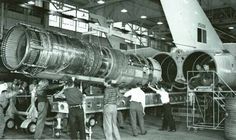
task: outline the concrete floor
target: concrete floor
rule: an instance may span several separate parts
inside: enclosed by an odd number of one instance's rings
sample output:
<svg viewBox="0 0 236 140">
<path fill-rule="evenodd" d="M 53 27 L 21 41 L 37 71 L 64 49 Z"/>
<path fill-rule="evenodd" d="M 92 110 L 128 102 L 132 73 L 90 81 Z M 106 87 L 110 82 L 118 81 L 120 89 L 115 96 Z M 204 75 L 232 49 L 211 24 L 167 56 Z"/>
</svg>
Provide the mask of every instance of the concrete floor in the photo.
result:
<svg viewBox="0 0 236 140">
<path fill-rule="evenodd" d="M 148 133 L 145 135 L 139 135 L 138 137 L 134 137 L 132 136 L 131 127 L 128 122 L 126 120 L 125 129 L 120 129 L 120 133 L 121 137 L 122 140 L 224 140 L 224 133 L 223 131 L 211 130 L 198 130 L 197 132 L 193 131 L 188 131 L 186 127 L 186 123 L 182 123 L 178 122 L 176 123 L 177 131 L 175 132 L 159 131 L 158 129 L 160 128 L 161 124 L 161 120 L 158 118 L 150 116 L 145 116 L 145 126 Z M 22 130 L 16 129 L 18 130 L 6 130 L 5 135 L 7 140 L 8 139 L 32 139 L 34 135 L 24 133 Z M 96 139 L 101 140 L 99 139 L 104 139 L 104 136 L 103 131 L 101 126 L 97 125 L 93 129 L 92 139 Z M 52 137 L 52 129 L 48 126 L 46 126 L 43 136 L 44 139 L 56 139 Z M 69 139 L 68 135 L 66 133 L 62 133 L 62 135 L 59 139 Z"/>
</svg>

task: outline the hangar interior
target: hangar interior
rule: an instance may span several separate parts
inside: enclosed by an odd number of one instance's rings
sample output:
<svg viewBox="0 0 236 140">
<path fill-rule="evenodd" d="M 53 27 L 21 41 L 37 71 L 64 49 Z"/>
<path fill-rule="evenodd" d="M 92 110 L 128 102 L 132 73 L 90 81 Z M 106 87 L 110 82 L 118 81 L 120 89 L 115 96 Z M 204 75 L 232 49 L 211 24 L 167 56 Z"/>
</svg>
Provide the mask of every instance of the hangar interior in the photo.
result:
<svg viewBox="0 0 236 140">
<path fill-rule="evenodd" d="M 0 69 L 1 81 L 17 81 L 21 83 L 26 83 L 26 89 L 36 79 L 48 79 L 52 83 L 59 83 L 65 76 L 75 78 L 79 89 L 87 95 L 84 103 L 87 139 L 105 139 L 102 126 L 103 98 L 104 81 L 108 79 L 118 84 L 121 89 L 131 88 L 138 84 L 143 86 L 146 94 L 145 125 L 147 134 L 136 137 L 132 136 L 129 114 L 129 99 L 125 99 L 124 104 L 118 106 L 118 110 L 121 110 L 125 119 L 125 128 L 120 130 L 121 139 L 154 139 L 158 137 L 162 140 L 183 139 L 193 140 L 198 139 L 213 140 L 220 140 L 227 139 L 232 140 L 236 138 L 235 94 L 236 68 L 236 0 L 195 0 L 200 7 L 190 0 L 182 0 L 179 5 L 173 0 L 139 0 L 1 0 L 0 19 L 1 58 Z M 26 93 L 17 95 L 18 102 L 15 106 L 17 117 L 5 115 L 6 123 L 5 138 L 10 139 L 32 139 L 37 119 L 33 120 L 29 115 L 30 97 L 29 88 Z M 63 101 L 51 99 L 55 91 L 51 92 L 49 96 L 51 108 L 43 135 L 45 139 L 69 139 L 68 133 L 62 121 L 68 113 L 68 105 Z M 176 125 L 176 132 L 164 132 L 158 130 L 161 126 L 163 107 L 159 96 L 147 87 L 148 83 L 155 84 L 159 82 L 167 85 L 172 106 L 172 112 Z M 209 20 L 201 19 L 202 14 L 199 8 L 203 10 Z M 191 8 L 198 19 L 192 20 L 196 17 L 187 14 Z M 203 67 L 207 65 L 209 70 L 197 70 L 198 65 Z M 181 10 L 181 3 L 192 6 Z M 191 42 L 192 37 L 196 36 L 196 42 Z M 174 14 L 175 8 L 180 11 Z M 211 30 L 211 23 L 215 31 Z M 13 108 L 8 107 L 7 112 Z M 205 77 L 206 73 L 211 76 Z"/>
</svg>

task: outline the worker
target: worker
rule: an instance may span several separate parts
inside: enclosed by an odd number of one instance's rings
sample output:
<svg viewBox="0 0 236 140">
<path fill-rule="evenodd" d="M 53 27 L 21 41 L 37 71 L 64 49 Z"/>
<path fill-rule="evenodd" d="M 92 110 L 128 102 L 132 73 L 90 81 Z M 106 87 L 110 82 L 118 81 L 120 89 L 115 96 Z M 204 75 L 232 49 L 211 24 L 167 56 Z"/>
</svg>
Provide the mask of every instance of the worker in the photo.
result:
<svg viewBox="0 0 236 140">
<path fill-rule="evenodd" d="M 203 69 L 198 63 L 196 66 L 196 71 L 198 72 L 195 72 L 191 73 L 195 75 L 193 76 L 189 79 L 189 89 L 193 89 L 196 88 L 196 87 L 201 85 L 201 78 L 203 74 Z"/>
<path fill-rule="evenodd" d="M 118 125 L 120 129 L 124 129 L 125 128 L 124 125 L 124 119 L 123 112 L 121 110 L 117 110 L 117 125 Z M 118 99 L 117 104 L 119 106 L 124 106 L 125 104 L 123 93 L 126 91 L 123 89 L 119 89 Z"/>
<path fill-rule="evenodd" d="M 138 135 L 137 124 L 137 120 L 138 118 L 139 125 L 141 132 L 140 134 L 142 135 L 146 135 L 147 132 L 144 127 L 144 119 L 145 111 L 144 113 L 145 105 L 145 94 L 139 86 L 140 85 L 136 85 L 136 87 L 129 90 L 123 95 L 126 97 L 127 97 L 131 96 L 130 103 L 130 116 L 131 124 L 132 128 L 133 136 L 137 137 Z"/>
<path fill-rule="evenodd" d="M 210 69 L 209 65 L 205 65 L 207 64 L 203 65 L 204 72 L 202 76 L 201 83 L 203 86 L 210 86 L 214 84 L 217 85 L 218 83 L 218 78 L 216 74 L 212 71 L 210 71 Z"/>
<path fill-rule="evenodd" d="M 37 95 L 38 105 L 38 117 L 37 121 L 36 126 L 34 137 L 34 139 L 40 139 L 42 138 L 42 134 L 44 129 L 44 124 L 46 120 L 47 112 L 48 108 L 47 91 L 46 91 L 49 85 L 49 81 L 44 79 L 42 80 L 40 80 L 37 86 L 33 89 L 31 97 L 31 101 L 35 101 L 35 95 Z"/>
<path fill-rule="evenodd" d="M 33 80 L 31 84 L 29 86 L 29 92 L 31 96 L 31 100 L 30 103 L 31 101 L 31 106 L 30 106 L 28 114 L 32 120 L 37 118 L 38 116 L 38 112 L 35 104 L 36 98 L 36 89 L 38 85 L 37 80 Z"/>
<path fill-rule="evenodd" d="M 207 72 L 211 71 L 210 70 L 210 69 L 209 65 L 204 64 L 203 67 L 203 69 Z"/>
<path fill-rule="evenodd" d="M 159 87 L 156 86 L 156 88 L 152 87 L 150 83 L 149 82 L 148 87 L 151 89 L 161 96 L 161 98 L 160 98 L 163 105 L 164 111 L 164 118 L 162 124 L 162 126 L 160 130 L 167 130 L 170 132 L 175 132 L 176 130 L 176 128 L 174 120 L 172 115 L 170 101 L 169 94 L 166 90 L 164 85 L 162 85 L 162 87 L 159 85 L 158 84 Z M 169 126 L 169 130 L 168 129 Z"/>
<path fill-rule="evenodd" d="M 21 91 L 18 91 L 9 89 L 7 83 L 2 83 L 4 82 L 0 81 L 1 85 L 0 83 L 0 139 L 4 138 L 5 121 L 4 116 L 4 110 L 6 107 L 8 103 L 10 98 L 11 98 L 19 93 L 21 93 Z"/>
<path fill-rule="evenodd" d="M 84 112 L 82 104 L 83 102 L 83 95 L 81 91 L 77 88 L 75 87 L 74 82 L 72 78 L 67 77 L 66 80 L 64 77 L 65 82 L 65 86 L 64 87 L 60 92 L 55 95 L 55 98 L 61 98 L 59 97 L 65 98 L 69 106 L 69 121 L 70 135 L 71 139 L 78 139 L 77 134 L 78 130 L 79 131 L 80 139 L 82 140 L 86 140 L 85 126 L 84 119 Z"/>
<path fill-rule="evenodd" d="M 35 96 L 36 92 L 37 91 L 33 91 L 36 90 L 36 89 L 38 85 L 37 80 L 33 80 L 31 84 L 29 86 L 29 91 L 31 95 L 31 105 L 35 107 L 35 103 L 36 97 L 35 99 L 36 95 Z"/>
<path fill-rule="evenodd" d="M 63 84 L 60 84 L 50 85 L 48 80 L 44 79 L 43 79 L 39 81 L 37 86 L 35 87 L 34 88 L 32 92 L 31 90 L 31 102 L 32 104 L 35 100 L 37 94 L 38 106 L 38 117 L 36 125 L 36 131 L 35 129 L 34 139 L 40 139 L 42 138 L 42 134 L 44 129 L 44 124 L 46 120 L 47 112 L 49 104 L 47 97 L 47 93 L 50 91 L 54 90 L 63 86 Z"/>
<path fill-rule="evenodd" d="M 30 95 L 32 91 L 36 88 L 38 83 L 37 84 L 37 80 L 34 79 L 30 85 L 29 84 L 29 89 Z"/>
<path fill-rule="evenodd" d="M 104 83 L 105 88 L 106 87 L 104 91 L 104 102 L 103 119 L 103 127 L 106 140 L 111 140 L 115 139 L 116 140 L 121 140 L 119 132 L 117 125 L 117 105 L 119 90 L 114 83 L 111 82 L 113 81 L 107 81 L 105 82 Z"/>
</svg>

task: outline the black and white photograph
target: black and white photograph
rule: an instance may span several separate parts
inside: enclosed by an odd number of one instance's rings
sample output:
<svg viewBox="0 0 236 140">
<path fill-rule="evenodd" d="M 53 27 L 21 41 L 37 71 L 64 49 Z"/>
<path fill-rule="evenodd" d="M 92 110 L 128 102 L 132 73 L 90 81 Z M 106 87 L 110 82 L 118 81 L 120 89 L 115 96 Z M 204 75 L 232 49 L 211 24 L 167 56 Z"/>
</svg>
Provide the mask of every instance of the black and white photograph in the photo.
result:
<svg viewBox="0 0 236 140">
<path fill-rule="evenodd" d="M 236 140 L 236 0 L 0 0 L 0 139 L 11 140 L 128 140 Z"/>
</svg>

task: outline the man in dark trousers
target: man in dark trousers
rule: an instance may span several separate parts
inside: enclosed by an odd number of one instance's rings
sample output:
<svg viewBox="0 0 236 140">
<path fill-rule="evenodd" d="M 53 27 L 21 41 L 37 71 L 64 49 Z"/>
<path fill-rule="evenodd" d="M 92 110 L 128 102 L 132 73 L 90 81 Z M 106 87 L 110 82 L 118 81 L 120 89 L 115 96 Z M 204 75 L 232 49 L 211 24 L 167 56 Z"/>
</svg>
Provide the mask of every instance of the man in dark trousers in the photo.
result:
<svg viewBox="0 0 236 140">
<path fill-rule="evenodd" d="M 124 97 L 131 97 L 130 102 L 130 116 L 131 124 L 134 138 L 138 136 L 138 134 L 145 135 L 147 134 L 147 131 L 145 130 L 144 123 L 144 119 L 145 111 L 144 113 L 145 107 L 145 94 L 141 88 L 139 86 L 141 85 L 136 85 L 136 87 L 129 90 L 124 94 Z M 137 125 L 137 121 L 138 121 L 141 132 L 142 133 L 138 133 Z"/>
<path fill-rule="evenodd" d="M 152 87 L 149 83 L 148 87 L 154 91 L 158 94 L 160 94 L 161 98 L 161 101 L 163 105 L 164 111 L 164 118 L 162 124 L 162 128 L 159 130 L 167 130 L 169 126 L 169 132 L 175 132 L 176 130 L 176 128 L 174 120 L 171 112 L 171 108 L 169 94 L 166 90 L 164 84 L 161 88 L 160 84 L 158 88 L 156 85 L 156 88 Z"/>
<path fill-rule="evenodd" d="M 63 92 L 69 107 L 69 119 L 70 135 L 71 139 L 78 139 L 77 134 L 78 130 L 81 138 L 79 139 L 86 140 L 85 126 L 84 121 L 84 111 L 82 106 L 83 100 L 83 95 L 81 91 L 77 88 L 74 85 L 74 81 L 70 78 L 68 77 L 64 87 L 62 91 L 55 95 L 56 99 L 58 97 L 63 97 Z"/>
</svg>

